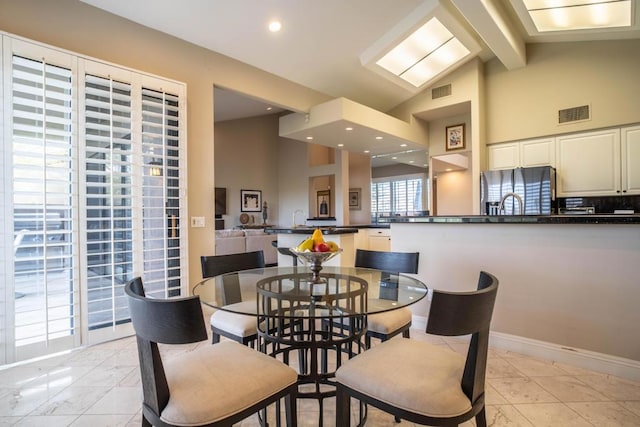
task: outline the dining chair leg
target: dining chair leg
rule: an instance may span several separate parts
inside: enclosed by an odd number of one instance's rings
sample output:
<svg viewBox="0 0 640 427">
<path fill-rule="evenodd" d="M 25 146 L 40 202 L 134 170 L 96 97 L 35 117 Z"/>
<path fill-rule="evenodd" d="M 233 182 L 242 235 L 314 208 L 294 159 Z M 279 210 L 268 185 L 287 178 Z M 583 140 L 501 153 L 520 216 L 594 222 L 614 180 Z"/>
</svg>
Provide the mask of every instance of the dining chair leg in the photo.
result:
<svg viewBox="0 0 640 427">
<path fill-rule="evenodd" d="M 480 411 L 475 417 L 476 421 L 476 426 L 479 427 L 486 427 L 487 425 L 486 420 L 486 416 L 485 407 L 483 407 Z"/>
<path fill-rule="evenodd" d="M 215 344 L 220 342 L 220 335 L 214 332 L 213 333 L 213 328 L 212 330 L 212 344 Z"/>
</svg>

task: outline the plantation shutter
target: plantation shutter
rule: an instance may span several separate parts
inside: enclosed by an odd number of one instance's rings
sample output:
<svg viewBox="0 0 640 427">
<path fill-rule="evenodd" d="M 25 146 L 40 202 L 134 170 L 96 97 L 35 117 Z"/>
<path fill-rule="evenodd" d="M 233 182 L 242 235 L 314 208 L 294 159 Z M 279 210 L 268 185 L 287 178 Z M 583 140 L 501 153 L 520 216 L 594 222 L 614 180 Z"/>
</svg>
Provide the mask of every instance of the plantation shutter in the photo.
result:
<svg viewBox="0 0 640 427">
<path fill-rule="evenodd" d="M 180 186 L 183 163 L 179 142 L 180 134 L 179 98 L 176 94 L 157 89 L 142 87 L 142 124 L 143 196 L 143 223 L 144 245 L 143 254 L 145 285 L 148 294 L 163 298 L 179 295 L 182 283 L 180 221 L 182 208 L 180 197 L 182 191 Z"/>
<path fill-rule="evenodd" d="M 33 347 L 55 348 L 60 340 L 68 340 L 79 331 L 79 305 L 77 258 L 73 249 L 75 245 L 74 193 L 77 189 L 74 135 L 72 73 L 70 68 L 49 63 L 46 59 L 35 60 L 14 53 L 11 57 L 11 159 L 12 181 L 12 218 L 14 233 L 13 281 L 14 297 L 14 342 L 17 353 L 27 357 Z"/>
<path fill-rule="evenodd" d="M 124 284 L 132 277 L 134 270 L 133 252 L 134 248 L 132 206 L 133 187 L 132 108 L 132 89 L 130 83 L 118 81 L 111 78 L 86 74 L 84 86 L 85 96 L 85 143 L 86 229 L 88 326 L 90 330 L 119 324 L 129 319 L 127 303 L 124 293 Z"/>
</svg>

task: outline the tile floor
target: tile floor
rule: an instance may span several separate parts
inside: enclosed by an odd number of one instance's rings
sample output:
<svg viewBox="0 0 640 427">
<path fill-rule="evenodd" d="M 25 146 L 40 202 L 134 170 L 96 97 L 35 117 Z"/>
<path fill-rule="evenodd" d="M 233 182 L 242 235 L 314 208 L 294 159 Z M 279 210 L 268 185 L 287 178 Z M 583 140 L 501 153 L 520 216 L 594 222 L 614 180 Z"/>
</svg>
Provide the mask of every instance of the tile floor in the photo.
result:
<svg viewBox="0 0 640 427">
<path fill-rule="evenodd" d="M 0 370 L 0 426 L 88 426 L 92 427 L 113 426 L 139 426 L 141 422 L 140 407 L 140 386 L 135 338 L 127 338 L 75 351 L 71 353 Z M 489 355 L 487 378 L 487 422 L 491 426 L 640 426 L 640 383 L 574 367 L 492 348 Z M 301 401 L 298 406 L 298 424 L 303 427 L 318 425 L 318 411 L 316 401 Z M 418 330 L 412 330 L 412 339 L 424 340 L 462 352 L 467 349 L 463 341 L 429 336 Z M 389 415 L 370 409 L 367 426 L 412 426 L 407 421 L 397 425 Z M 330 398 L 325 407 L 325 426 L 333 426 L 335 413 Z M 193 347 L 179 347 L 164 351 L 166 358 Z M 241 422 L 241 427 L 257 426 L 256 416 Z M 471 420 L 462 426 L 475 426 Z M 196 345 L 210 345 L 208 341 Z"/>
</svg>

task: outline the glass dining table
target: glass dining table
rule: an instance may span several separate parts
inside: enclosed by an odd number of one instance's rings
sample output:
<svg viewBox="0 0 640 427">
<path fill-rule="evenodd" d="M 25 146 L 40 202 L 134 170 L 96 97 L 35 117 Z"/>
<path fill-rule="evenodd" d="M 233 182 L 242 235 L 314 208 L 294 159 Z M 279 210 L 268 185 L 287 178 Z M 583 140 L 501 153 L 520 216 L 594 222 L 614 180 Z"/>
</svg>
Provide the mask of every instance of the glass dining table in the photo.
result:
<svg viewBox="0 0 640 427">
<path fill-rule="evenodd" d="M 298 368 L 299 398 L 313 398 L 318 400 L 321 426 L 324 399 L 335 395 L 335 372 L 345 358 L 349 358 L 365 350 L 364 339 L 367 329 L 367 316 L 398 309 L 416 303 L 427 295 L 428 287 L 417 278 L 402 274 L 394 274 L 366 268 L 324 266 L 321 271 L 312 273 L 307 266 L 293 267 L 270 267 L 229 273 L 203 280 L 194 287 L 193 293 L 199 296 L 202 303 L 216 309 L 255 317 L 259 349 L 292 365 L 297 360 Z"/>
</svg>

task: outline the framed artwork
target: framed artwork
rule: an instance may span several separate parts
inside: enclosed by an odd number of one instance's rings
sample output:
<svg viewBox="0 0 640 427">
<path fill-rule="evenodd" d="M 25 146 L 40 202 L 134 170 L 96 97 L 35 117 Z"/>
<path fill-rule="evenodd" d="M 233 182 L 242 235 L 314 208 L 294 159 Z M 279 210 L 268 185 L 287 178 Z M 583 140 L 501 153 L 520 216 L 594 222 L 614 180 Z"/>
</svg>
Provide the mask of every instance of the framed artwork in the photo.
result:
<svg viewBox="0 0 640 427">
<path fill-rule="evenodd" d="M 462 124 L 455 125 L 446 127 L 446 149 L 447 151 L 463 149 L 465 148 L 465 126 L 466 125 Z"/>
<path fill-rule="evenodd" d="M 325 218 L 330 217 L 331 208 L 330 205 L 330 190 L 323 190 L 321 191 L 317 191 L 317 216 L 321 218 Z"/>
<path fill-rule="evenodd" d="M 352 210 L 360 210 L 361 208 L 361 189 L 359 188 L 353 188 L 349 189 L 349 209 Z"/>
<path fill-rule="evenodd" d="M 241 190 L 241 212 L 262 212 L 262 195 L 260 190 Z"/>
</svg>

